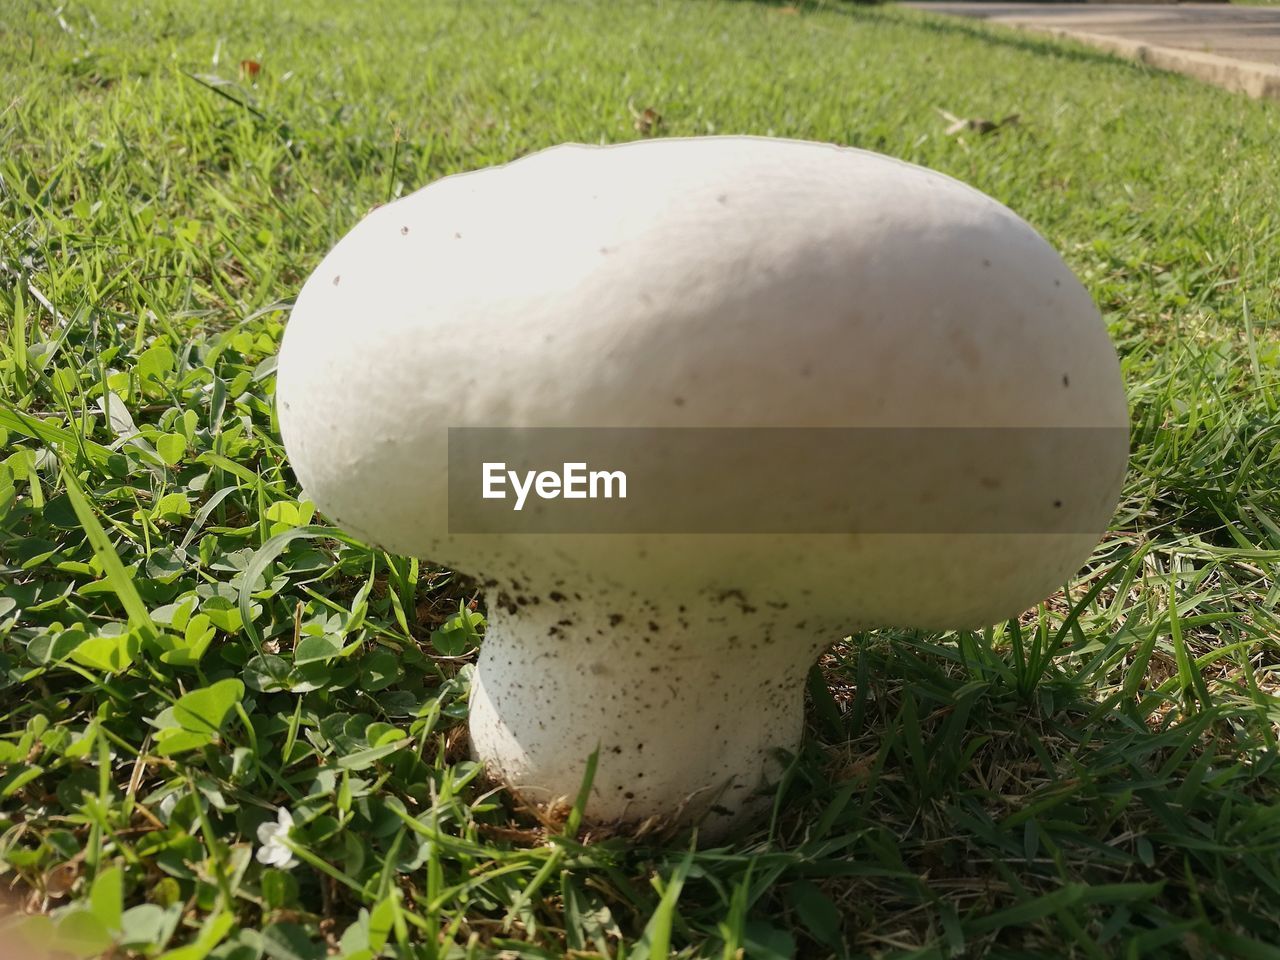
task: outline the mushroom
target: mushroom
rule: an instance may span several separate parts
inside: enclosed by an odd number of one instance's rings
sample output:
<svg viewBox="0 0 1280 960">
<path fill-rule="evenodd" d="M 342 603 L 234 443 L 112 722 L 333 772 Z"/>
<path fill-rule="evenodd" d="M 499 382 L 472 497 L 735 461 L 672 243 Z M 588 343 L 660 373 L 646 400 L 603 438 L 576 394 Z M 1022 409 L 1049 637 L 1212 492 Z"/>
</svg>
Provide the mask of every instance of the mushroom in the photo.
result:
<svg viewBox="0 0 1280 960">
<path fill-rule="evenodd" d="M 1007 207 L 940 173 L 861 150 L 775 138 L 716 137 L 553 148 L 499 167 L 448 177 L 370 213 L 325 257 L 300 293 L 284 336 L 278 367 L 278 417 L 289 460 L 305 490 L 332 521 L 370 543 L 475 575 L 484 583 L 489 623 L 471 690 L 471 745 L 493 775 L 533 803 L 576 796 L 591 753 L 599 754 L 585 815 L 595 823 L 701 825 L 704 835 L 724 836 L 755 816 L 802 733 L 804 678 L 820 652 L 852 632 L 880 627 L 938 630 L 974 628 L 1014 617 L 1063 585 L 1088 557 L 1114 511 L 1127 463 L 1127 407 L 1116 353 L 1091 298 L 1051 246 Z M 890 520 L 873 529 L 616 530 L 600 533 L 537 529 L 469 533 L 450 527 L 449 428 L 644 428 L 650 438 L 672 428 L 890 429 L 902 456 L 882 456 L 873 470 L 832 471 L 828 494 L 865 471 Z M 978 456 L 942 455 L 936 431 L 1010 431 Z M 750 474 L 724 471 L 706 485 L 764 501 L 770 492 Z M 1000 523 L 1021 496 L 1060 522 Z M 960 526 L 909 524 L 928 504 L 949 506 Z M 1043 450 L 1041 439 L 1076 432 L 1083 438 L 1069 457 Z"/>
</svg>

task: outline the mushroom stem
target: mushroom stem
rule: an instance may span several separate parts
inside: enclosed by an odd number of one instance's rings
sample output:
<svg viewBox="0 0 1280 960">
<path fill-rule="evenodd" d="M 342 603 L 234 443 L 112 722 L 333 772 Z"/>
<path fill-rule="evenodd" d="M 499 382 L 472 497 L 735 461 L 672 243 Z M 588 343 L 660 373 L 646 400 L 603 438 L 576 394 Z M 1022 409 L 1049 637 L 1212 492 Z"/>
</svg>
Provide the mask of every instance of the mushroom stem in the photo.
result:
<svg viewBox="0 0 1280 960">
<path fill-rule="evenodd" d="M 590 754 L 598 749 L 598 763 L 585 813 L 593 823 L 657 827 L 698 824 L 703 838 L 724 835 L 769 807 L 784 751 L 796 751 L 802 734 L 804 679 L 809 666 L 831 637 L 802 641 L 810 656 L 800 655 L 794 643 L 774 640 L 780 630 L 805 633 L 804 629 L 756 611 L 733 597 L 661 608 L 540 601 L 519 607 L 490 600 L 488 628 L 471 694 L 470 725 L 473 750 L 493 775 L 530 803 L 572 802 L 580 788 Z"/>
</svg>

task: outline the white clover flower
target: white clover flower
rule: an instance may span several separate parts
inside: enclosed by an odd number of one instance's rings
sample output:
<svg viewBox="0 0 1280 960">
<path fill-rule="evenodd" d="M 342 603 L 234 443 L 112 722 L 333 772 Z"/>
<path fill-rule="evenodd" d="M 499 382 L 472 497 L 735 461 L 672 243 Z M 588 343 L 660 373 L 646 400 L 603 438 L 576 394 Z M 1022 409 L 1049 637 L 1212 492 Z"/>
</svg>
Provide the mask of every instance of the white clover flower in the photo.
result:
<svg viewBox="0 0 1280 960">
<path fill-rule="evenodd" d="M 256 852 L 256 858 L 260 863 L 286 870 L 296 866 L 298 862 L 289 847 L 284 842 L 293 826 L 293 819 L 289 810 L 282 805 L 278 810 L 277 823 L 266 822 L 258 827 L 258 840 L 261 845 Z"/>
</svg>

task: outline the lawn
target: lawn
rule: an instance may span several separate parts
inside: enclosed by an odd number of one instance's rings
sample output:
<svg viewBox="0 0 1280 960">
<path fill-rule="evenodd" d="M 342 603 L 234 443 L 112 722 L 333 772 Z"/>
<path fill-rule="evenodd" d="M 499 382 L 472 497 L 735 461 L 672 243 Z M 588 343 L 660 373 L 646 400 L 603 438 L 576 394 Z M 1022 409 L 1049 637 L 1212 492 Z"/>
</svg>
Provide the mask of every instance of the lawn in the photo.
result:
<svg viewBox="0 0 1280 960">
<path fill-rule="evenodd" d="M 9 0 L 0 10 L 0 665 L 0 866 L 6 903 L 31 915 L 5 941 L 57 934 L 79 954 L 226 960 L 460 956 L 937 957 L 1280 957 L 1280 586 L 1280 165 L 1280 104 L 1263 104 L 1074 47 L 890 8 L 660 0 L 218 3 Z M 849 637 L 815 674 L 804 750 L 788 766 L 770 822 L 730 846 L 600 837 L 514 807 L 467 758 L 464 721 L 472 654 L 483 631 L 483 601 L 465 577 L 366 547 L 321 524 L 285 464 L 273 410 L 273 362 L 292 296 L 321 255 L 369 209 L 443 175 L 508 160 L 556 142 L 716 133 L 774 134 L 868 147 L 939 169 L 994 195 L 1032 222 L 1061 250 L 1097 299 L 1122 354 L 1134 423 L 1131 477 L 1111 531 L 1074 581 L 1020 621 L 957 636 L 881 631 Z M 952 127 L 940 114 L 1009 121 L 990 133 Z M 292 833 L 273 832 L 279 806 L 293 815 Z"/>
</svg>

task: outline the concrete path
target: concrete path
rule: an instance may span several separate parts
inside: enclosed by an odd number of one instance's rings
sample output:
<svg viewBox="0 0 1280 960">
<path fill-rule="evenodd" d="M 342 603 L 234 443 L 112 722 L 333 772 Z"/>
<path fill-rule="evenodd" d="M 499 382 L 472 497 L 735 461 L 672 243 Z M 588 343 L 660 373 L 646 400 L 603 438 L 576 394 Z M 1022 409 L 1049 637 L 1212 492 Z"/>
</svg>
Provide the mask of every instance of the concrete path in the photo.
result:
<svg viewBox="0 0 1280 960">
<path fill-rule="evenodd" d="M 941 2 L 911 2 L 903 5 L 936 13 L 959 15 L 1076 40 L 1163 69 L 1184 73 L 1250 96 L 1280 99 L 1280 7 L 1251 7 L 1218 3 L 1144 4 Z"/>
</svg>

